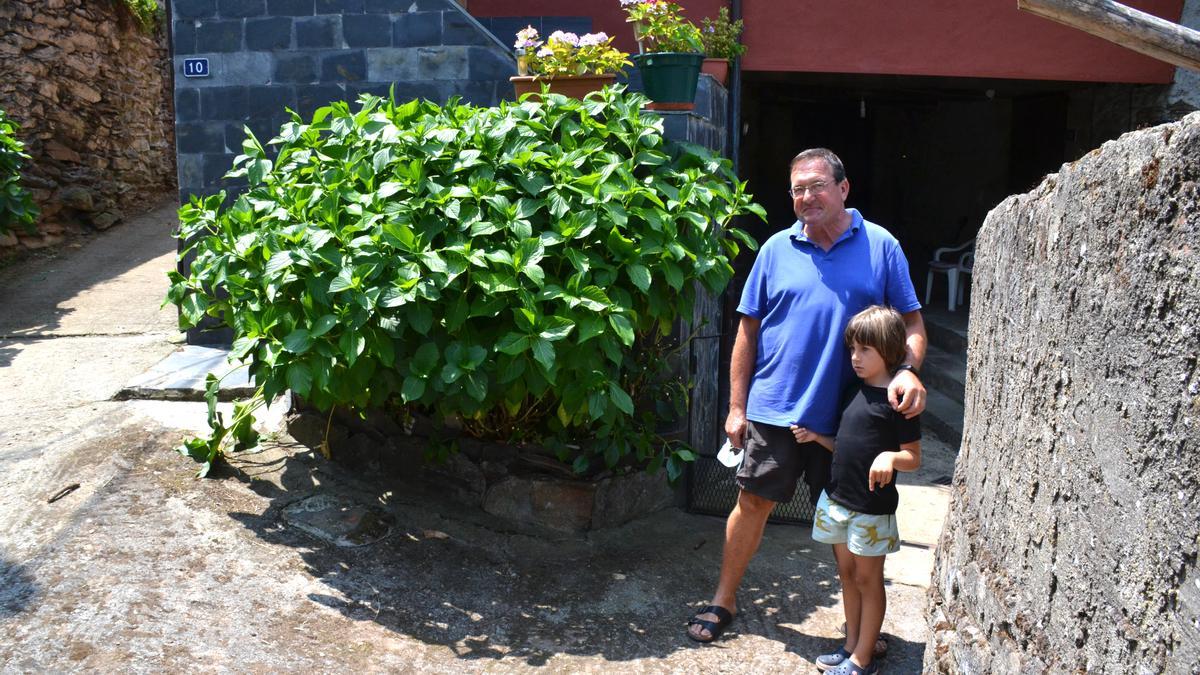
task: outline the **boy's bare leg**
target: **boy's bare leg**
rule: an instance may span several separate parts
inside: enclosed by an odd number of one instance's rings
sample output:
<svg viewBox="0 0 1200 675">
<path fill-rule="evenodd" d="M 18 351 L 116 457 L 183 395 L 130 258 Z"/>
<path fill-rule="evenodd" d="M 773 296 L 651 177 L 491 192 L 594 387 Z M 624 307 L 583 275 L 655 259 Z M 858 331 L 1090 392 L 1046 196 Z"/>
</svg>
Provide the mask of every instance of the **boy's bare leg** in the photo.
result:
<svg viewBox="0 0 1200 675">
<path fill-rule="evenodd" d="M 736 615 L 736 591 L 747 567 L 759 546 L 767 520 L 775 502 L 745 491 L 739 491 L 738 502 L 728 518 L 718 586 L 710 604 L 724 608 Z M 698 625 L 691 625 L 688 630 L 694 637 L 708 640 L 710 632 Z M 718 617 L 709 613 L 698 615 L 700 619 L 716 622 Z"/>
<path fill-rule="evenodd" d="M 846 620 L 846 636 L 844 648 L 847 652 L 853 653 L 858 643 L 860 633 L 862 610 L 862 600 L 857 586 L 855 561 L 857 557 L 849 551 L 846 543 L 832 545 L 837 565 L 842 588 L 843 603 Z"/>
<path fill-rule="evenodd" d="M 855 584 L 861 597 L 861 616 L 858 633 L 858 641 L 852 653 L 852 660 L 860 666 L 868 666 L 872 662 L 875 643 L 879 635 L 886 609 L 886 596 L 884 586 L 883 569 L 886 556 L 855 556 Z"/>
</svg>

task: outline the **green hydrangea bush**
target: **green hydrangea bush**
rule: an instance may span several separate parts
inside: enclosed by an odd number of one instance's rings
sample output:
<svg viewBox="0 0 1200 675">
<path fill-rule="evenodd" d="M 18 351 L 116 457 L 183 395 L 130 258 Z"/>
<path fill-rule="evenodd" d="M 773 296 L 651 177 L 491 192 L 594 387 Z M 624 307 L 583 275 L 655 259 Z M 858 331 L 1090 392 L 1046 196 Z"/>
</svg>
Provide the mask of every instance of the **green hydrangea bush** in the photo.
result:
<svg viewBox="0 0 1200 675">
<path fill-rule="evenodd" d="M 673 478 L 692 455 L 683 444 L 657 436 L 664 404 L 686 406 L 686 386 L 667 377 L 668 336 L 678 317 L 690 317 L 698 288 L 719 294 L 734 273 L 729 260 L 754 241 L 730 222 L 747 212 L 765 217 L 723 159 L 698 146 L 665 144 L 661 118 L 641 111 L 647 99 L 614 86 L 580 101 L 553 94 L 491 108 L 413 101 L 404 104 L 364 95 L 357 111 L 340 102 L 318 110 L 308 123 L 296 115 L 269 144 L 279 147 L 274 160 L 250 134 L 230 176 L 246 178 L 250 189 L 224 209 L 225 194 L 194 200 L 180 210 L 181 237 L 196 255 L 188 277 L 173 273 L 169 300 L 179 306 L 181 327 L 193 327 L 206 315 L 218 317 L 234 330 L 233 358 L 248 360 L 251 375 L 268 400 L 288 387 L 320 409 L 342 406 L 424 413 L 460 426 L 474 437 L 550 447 L 582 475 L 601 467 L 667 468 Z"/>
<path fill-rule="evenodd" d="M 24 144 L 15 136 L 19 128 L 16 122 L 10 120 L 4 110 L 0 109 L 0 234 L 10 233 L 14 226 L 18 226 L 28 233 L 32 233 L 36 230 L 34 224 L 40 212 L 32 200 L 30 192 L 20 184 L 21 170 L 30 158 L 24 151 Z"/>
</svg>

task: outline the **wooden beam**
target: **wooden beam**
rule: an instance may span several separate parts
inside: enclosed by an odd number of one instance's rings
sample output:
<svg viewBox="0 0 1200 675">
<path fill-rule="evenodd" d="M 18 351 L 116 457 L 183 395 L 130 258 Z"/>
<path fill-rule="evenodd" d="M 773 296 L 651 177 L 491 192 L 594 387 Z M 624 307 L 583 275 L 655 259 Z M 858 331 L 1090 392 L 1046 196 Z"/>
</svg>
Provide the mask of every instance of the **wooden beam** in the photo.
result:
<svg viewBox="0 0 1200 675">
<path fill-rule="evenodd" d="M 1200 71 L 1200 31 L 1193 30 L 1111 0 L 1016 0 L 1019 9 L 1068 25 L 1135 51 L 1178 66 Z"/>
</svg>

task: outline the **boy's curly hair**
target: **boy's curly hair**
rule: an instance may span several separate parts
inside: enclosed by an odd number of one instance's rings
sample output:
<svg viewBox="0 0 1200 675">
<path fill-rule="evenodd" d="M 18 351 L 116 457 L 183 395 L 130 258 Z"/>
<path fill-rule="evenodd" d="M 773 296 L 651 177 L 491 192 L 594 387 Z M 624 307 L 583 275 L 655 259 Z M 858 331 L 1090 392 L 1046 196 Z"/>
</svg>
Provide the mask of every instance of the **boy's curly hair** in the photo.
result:
<svg viewBox="0 0 1200 675">
<path fill-rule="evenodd" d="M 890 373 L 894 372 L 897 367 L 902 364 L 906 355 L 906 328 L 900 313 L 893 308 L 873 304 L 852 317 L 846 328 L 844 337 L 847 348 L 855 343 L 875 349 L 881 355 Z"/>
</svg>

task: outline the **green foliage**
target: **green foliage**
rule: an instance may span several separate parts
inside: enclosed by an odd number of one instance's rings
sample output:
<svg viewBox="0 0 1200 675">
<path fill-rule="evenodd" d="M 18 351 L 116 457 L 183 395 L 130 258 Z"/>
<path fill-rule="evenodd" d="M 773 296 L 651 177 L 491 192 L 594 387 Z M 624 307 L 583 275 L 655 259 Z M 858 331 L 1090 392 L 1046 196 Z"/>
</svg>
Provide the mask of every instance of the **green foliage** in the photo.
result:
<svg viewBox="0 0 1200 675">
<path fill-rule="evenodd" d="M 548 93 L 491 108 L 412 101 L 402 104 L 364 95 L 356 112 L 343 102 L 318 110 L 309 123 L 295 114 L 271 143 L 279 148 L 273 161 L 250 132 L 229 176 L 247 178 L 250 189 L 225 209 L 223 195 L 194 200 L 180 210 L 181 236 L 196 255 L 187 278 L 173 272 L 168 300 L 179 305 L 181 328 L 194 326 L 206 315 L 219 317 L 234 330 L 233 357 L 248 360 L 252 377 L 268 400 L 288 387 L 317 407 L 399 407 L 459 421 L 468 433 L 481 438 L 539 442 L 583 473 L 600 466 L 662 466 L 676 475 L 689 451 L 656 435 L 664 414 L 686 409 L 686 385 L 667 377 L 669 334 L 677 317 L 690 317 L 698 286 L 720 293 L 734 272 L 728 261 L 753 240 L 729 223 L 741 213 L 764 215 L 732 173 L 728 161 L 696 146 L 666 147 L 660 117 L 640 111 L 646 98 L 613 86 L 579 101 Z"/>
<path fill-rule="evenodd" d="M 39 214 L 39 210 L 33 203 L 29 191 L 20 185 L 20 173 L 25 161 L 31 158 L 24 151 L 24 144 L 15 136 L 20 126 L 8 118 L 4 110 L 0 109 L 0 235 L 9 232 L 14 225 L 19 225 L 27 232 L 34 233 L 34 224 Z"/>
<path fill-rule="evenodd" d="M 740 37 L 744 29 L 744 23 L 741 19 L 731 22 L 728 7 L 720 7 L 717 19 L 703 18 L 701 35 L 705 55 L 711 58 L 719 58 L 732 59 L 742 56 L 747 49 L 740 41 Z"/>
<path fill-rule="evenodd" d="M 683 8 L 676 3 L 663 0 L 623 0 L 621 4 L 627 15 L 627 22 L 633 23 L 635 35 L 643 52 L 704 52 L 700 29 L 682 16 Z"/>
<path fill-rule="evenodd" d="M 144 32 L 151 33 L 163 21 L 165 13 L 156 0 L 120 0 L 120 4 L 126 8 L 130 14 L 137 22 Z"/>
<path fill-rule="evenodd" d="M 227 427 L 224 423 L 224 416 L 217 408 L 217 399 L 221 381 L 210 373 L 206 378 L 206 390 L 205 397 L 208 413 L 207 422 L 212 431 L 208 438 L 190 438 L 176 448 L 179 453 L 193 459 L 201 464 L 196 477 L 206 477 L 214 464 L 224 459 L 228 451 L 232 452 L 255 451 L 259 444 L 259 434 L 253 427 L 253 413 L 265 404 L 261 386 L 251 398 L 234 404 L 233 419 Z"/>
</svg>

